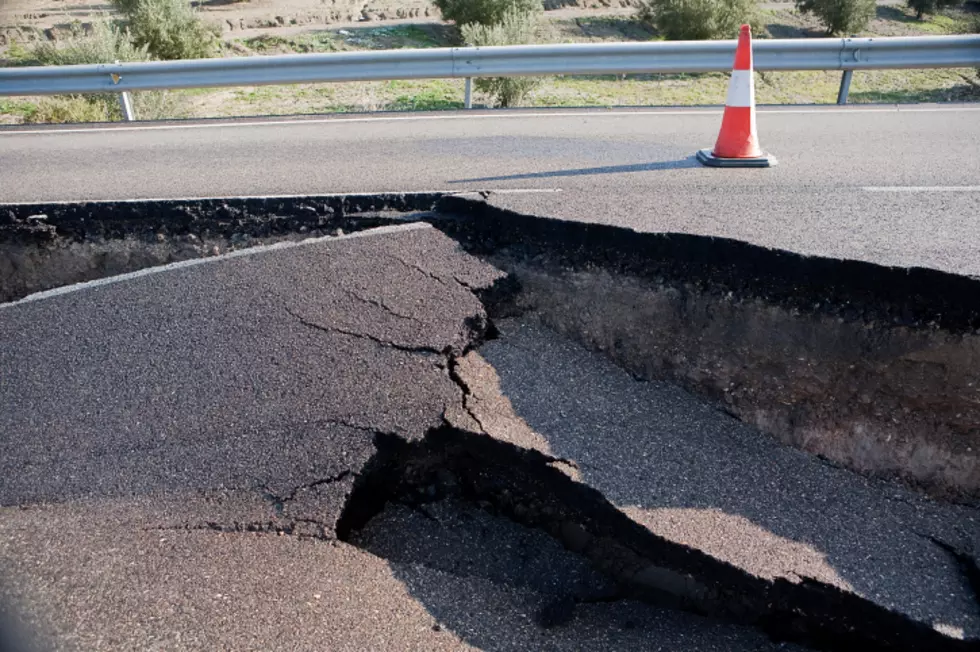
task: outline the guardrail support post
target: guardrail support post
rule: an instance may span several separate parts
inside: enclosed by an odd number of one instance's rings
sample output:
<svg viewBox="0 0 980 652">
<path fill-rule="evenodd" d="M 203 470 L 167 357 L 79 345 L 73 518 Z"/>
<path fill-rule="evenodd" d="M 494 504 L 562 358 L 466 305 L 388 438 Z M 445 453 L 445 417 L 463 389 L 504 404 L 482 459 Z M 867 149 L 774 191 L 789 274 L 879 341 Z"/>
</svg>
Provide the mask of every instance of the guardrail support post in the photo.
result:
<svg viewBox="0 0 980 652">
<path fill-rule="evenodd" d="M 128 122 L 135 120 L 135 118 L 130 95 L 127 91 L 124 91 L 119 94 L 119 99 L 121 110 L 122 110 L 123 120 Z"/>
<path fill-rule="evenodd" d="M 845 70 L 843 73 L 837 99 L 837 105 L 843 105 L 847 103 L 849 88 L 854 70 Z"/>
<path fill-rule="evenodd" d="M 472 78 L 468 77 L 465 80 L 465 90 L 464 105 L 465 109 L 472 109 Z"/>
</svg>

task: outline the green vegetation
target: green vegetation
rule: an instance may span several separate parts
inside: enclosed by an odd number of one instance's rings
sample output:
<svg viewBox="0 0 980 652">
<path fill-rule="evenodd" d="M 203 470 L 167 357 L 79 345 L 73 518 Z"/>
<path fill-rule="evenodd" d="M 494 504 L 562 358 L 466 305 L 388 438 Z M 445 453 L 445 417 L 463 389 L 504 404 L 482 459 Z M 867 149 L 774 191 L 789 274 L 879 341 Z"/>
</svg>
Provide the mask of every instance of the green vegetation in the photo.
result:
<svg viewBox="0 0 980 652">
<path fill-rule="evenodd" d="M 944 10 L 959 6 L 963 0 L 906 0 L 908 6 L 915 11 L 917 19 L 921 20 L 925 14 L 936 14 Z"/>
<path fill-rule="evenodd" d="M 449 38 L 451 30 L 441 25 L 413 25 L 409 24 L 366 28 L 354 28 L 343 30 L 349 34 L 344 35 L 344 45 L 361 49 L 391 49 L 439 47 L 449 45 Z"/>
<path fill-rule="evenodd" d="M 537 14 L 524 12 L 514 9 L 504 14 L 500 22 L 492 25 L 474 24 L 463 25 L 462 34 L 466 44 L 474 46 L 498 46 L 533 43 L 536 39 L 537 21 Z M 475 81 L 476 89 L 490 96 L 497 106 L 504 107 L 518 106 L 538 84 L 540 80 L 530 77 L 498 77 L 496 78 L 480 78 Z"/>
<path fill-rule="evenodd" d="M 756 12 L 756 0 L 644 0 L 640 5 L 638 17 L 641 22 L 656 28 L 660 35 L 669 40 L 688 40 L 729 39 L 737 37 L 740 24 L 751 23 Z"/>
<path fill-rule="evenodd" d="M 529 14 L 540 12 L 542 8 L 542 0 L 434 0 L 434 4 L 438 7 L 444 19 L 453 22 L 458 26 L 473 24 L 489 25 L 500 24 L 508 13 Z"/>
<path fill-rule="evenodd" d="M 828 34 L 850 35 L 864 30 L 875 15 L 876 9 L 876 0 L 796 0 L 796 6 L 804 14 L 812 14 L 819 18 L 827 30 Z"/>
<path fill-rule="evenodd" d="M 0 124 L 11 122 L 32 122 L 32 118 L 37 112 L 37 104 L 29 101 L 16 100 L 12 100 L 8 98 L 0 98 Z M 12 117 L 5 120 L 3 116 L 8 116 Z"/>
<path fill-rule="evenodd" d="M 318 33 L 298 35 L 294 37 L 287 37 L 276 35 L 263 35 L 242 40 L 241 43 L 251 51 L 262 54 L 299 53 L 319 53 L 335 51 L 339 49 L 332 32 L 316 32 Z"/>
<path fill-rule="evenodd" d="M 107 20 L 95 21 L 87 31 L 80 23 L 75 23 L 68 38 L 56 41 L 42 41 L 28 51 L 18 46 L 9 48 L 8 56 L 18 64 L 39 65 L 69 65 L 110 63 L 116 61 L 145 61 L 155 58 L 169 59 L 203 57 L 216 53 L 218 44 L 218 30 L 204 23 L 188 3 L 181 0 L 111 0 L 128 18 L 125 28 Z M 45 97 L 29 103 L 5 104 L 3 114 L 15 110 L 23 122 L 102 122 L 122 119 L 117 94 L 92 94 Z M 155 119 L 181 115 L 177 94 L 164 91 L 132 93 L 133 108 L 139 119 Z"/>
<path fill-rule="evenodd" d="M 215 55 L 219 48 L 220 31 L 216 27 L 204 22 L 186 0 L 111 0 L 112 4 L 126 16 L 132 41 L 138 47 L 145 47 L 155 59 L 179 59 L 206 58 Z"/>
<path fill-rule="evenodd" d="M 22 61 L 42 65 L 72 65 L 106 63 L 117 61 L 148 61 L 150 57 L 146 47 L 134 45 L 127 31 L 108 21 L 100 21 L 93 23 L 90 31 L 86 32 L 80 24 L 73 25 L 71 37 L 62 41 L 42 41 L 34 47 L 29 58 L 23 56 Z"/>
<path fill-rule="evenodd" d="M 386 106 L 386 110 L 405 111 L 432 111 L 462 109 L 464 105 L 457 88 L 442 80 L 434 80 L 420 90 L 406 88 L 406 92 L 395 97 L 393 101 Z M 389 85 L 390 88 L 398 89 L 397 85 L 393 86 Z"/>
<path fill-rule="evenodd" d="M 26 118 L 24 122 L 43 123 L 105 122 L 119 119 L 121 114 L 116 96 L 106 95 L 71 95 L 48 97 L 42 98 L 30 116 Z M 114 107 L 113 102 L 117 102 Z"/>
<path fill-rule="evenodd" d="M 107 21 L 94 22 L 88 33 L 80 26 L 75 26 L 71 38 L 56 42 L 47 41 L 37 44 L 30 53 L 22 58 L 20 62 L 38 65 L 74 65 L 104 63 L 118 61 L 145 61 L 151 59 L 146 46 L 136 46 L 130 38 L 128 32 Z M 42 98 L 23 116 L 24 122 L 85 122 L 118 120 L 122 117 L 117 94 L 92 94 L 48 97 Z M 132 93 L 135 114 L 142 119 L 152 119 L 173 116 L 177 109 L 174 97 L 163 91 Z"/>
</svg>

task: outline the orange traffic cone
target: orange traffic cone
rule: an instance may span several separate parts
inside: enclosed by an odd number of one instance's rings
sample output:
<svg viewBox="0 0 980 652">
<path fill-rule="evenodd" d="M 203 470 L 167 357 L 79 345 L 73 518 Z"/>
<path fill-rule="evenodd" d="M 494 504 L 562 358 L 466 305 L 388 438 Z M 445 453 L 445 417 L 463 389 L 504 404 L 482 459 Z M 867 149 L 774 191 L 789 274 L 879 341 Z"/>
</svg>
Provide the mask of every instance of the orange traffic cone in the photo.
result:
<svg viewBox="0 0 980 652">
<path fill-rule="evenodd" d="M 776 164 L 775 158 L 763 152 L 759 146 L 756 131 L 755 100 L 750 25 L 741 25 L 735 57 L 734 67 L 730 81 L 722 125 L 718 139 L 713 150 L 702 149 L 697 154 L 697 158 L 705 165 L 715 167 L 769 167 Z"/>
</svg>

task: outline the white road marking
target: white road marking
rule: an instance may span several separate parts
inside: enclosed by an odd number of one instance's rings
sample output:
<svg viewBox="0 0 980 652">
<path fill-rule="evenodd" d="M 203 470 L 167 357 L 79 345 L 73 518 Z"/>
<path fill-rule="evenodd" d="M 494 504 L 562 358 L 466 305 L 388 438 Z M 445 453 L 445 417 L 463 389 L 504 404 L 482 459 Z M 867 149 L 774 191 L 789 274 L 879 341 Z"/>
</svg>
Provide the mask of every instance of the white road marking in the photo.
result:
<svg viewBox="0 0 980 652">
<path fill-rule="evenodd" d="M 156 131 L 190 129 L 209 129 L 259 127 L 275 127 L 320 124 L 346 124 L 350 123 L 467 120 L 491 120 L 568 117 L 599 118 L 664 115 L 705 115 L 716 116 L 722 114 L 723 108 L 707 110 L 693 108 L 689 110 L 645 111 L 572 112 L 495 113 L 468 115 L 464 113 L 436 114 L 413 116 L 376 116 L 349 118 L 331 117 L 327 118 L 207 123 L 194 122 L 180 124 L 89 127 L 62 129 L 0 130 L 0 137 L 22 135 L 92 133 L 136 131 Z M 875 107 L 877 108 L 843 109 L 825 108 L 801 109 L 759 108 L 757 112 L 769 114 L 866 113 L 894 113 L 971 112 L 980 111 L 980 107 L 929 107 L 915 108 L 893 107 Z"/>
<path fill-rule="evenodd" d="M 862 187 L 862 190 L 868 192 L 893 192 L 897 193 L 960 192 L 980 192 L 980 186 L 871 186 L 869 187 Z"/>
<path fill-rule="evenodd" d="M 285 241 L 267 245 L 261 245 L 206 258 L 198 258 L 142 269 L 137 271 L 69 285 L 38 292 L 8 303 L 0 303 L 0 310 L 27 303 L 55 297 L 82 290 L 126 281 L 164 272 L 274 251 L 289 249 L 332 241 L 361 238 L 413 230 L 432 228 L 428 223 L 420 222 L 378 227 L 340 236 L 326 236 L 306 239 L 298 241 Z"/>
<path fill-rule="evenodd" d="M 470 194 L 474 192 L 478 193 L 501 194 L 525 194 L 548 193 L 555 193 L 562 192 L 562 188 L 540 189 L 527 189 L 517 188 L 515 189 L 501 189 L 470 191 L 458 191 L 446 192 L 446 194 Z"/>
<path fill-rule="evenodd" d="M 257 200 L 307 200 L 312 201 L 323 198 L 345 197 L 350 198 L 373 198 L 384 195 L 400 195 L 405 196 L 438 194 L 446 196 L 476 194 L 518 194 L 557 193 L 562 192 L 562 188 L 549 188 L 485 189 L 478 188 L 470 190 L 453 189 L 449 190 L 423 190 L 401 191 L 396 190 L 374 191 L 360 191 L 312 194 L 239 195 L 225 196 L 144 198 L 98 199 L 83 199 L 19 202 L 0 202 L 0 206 L 36 206 L 82 204 L 131 203 L 178 202 Z"/>
</svg>

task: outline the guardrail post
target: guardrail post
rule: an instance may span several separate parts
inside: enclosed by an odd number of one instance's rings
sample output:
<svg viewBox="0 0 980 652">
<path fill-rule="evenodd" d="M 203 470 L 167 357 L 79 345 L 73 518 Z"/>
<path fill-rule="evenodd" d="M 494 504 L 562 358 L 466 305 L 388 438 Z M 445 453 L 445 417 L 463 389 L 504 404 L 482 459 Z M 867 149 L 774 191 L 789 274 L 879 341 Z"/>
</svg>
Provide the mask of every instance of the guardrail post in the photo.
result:
<svg viewBox="0 0 980 652">
<path fill-rule="evenodd" d="M 128 122 L 135 120 L 135 117 L 129 92 L 124 91 L 119 94 L 119 101 L 124 121 Z"/>
<path fill-rule="evenodd" d="M 845 70 L 843 73 L 837 99 L 837 105 L 843 105 L 847 103 L 849 88 L 854 70 Z"/>
<path fill-rule="evenodd" d="M 472 78 L 468 76 L 465 80 L 465 90 L 464 105 L 465 109 L 472 109 Z"/>
</svg>

